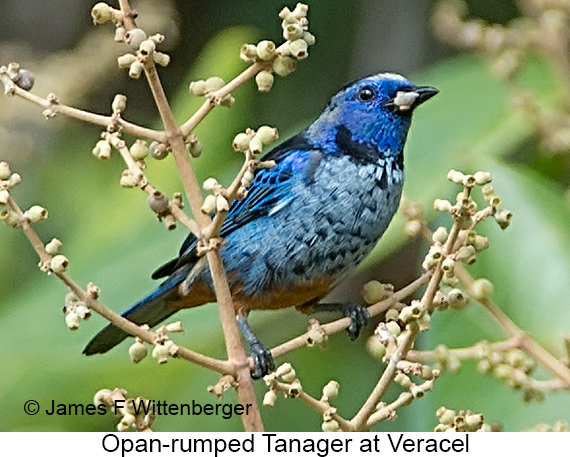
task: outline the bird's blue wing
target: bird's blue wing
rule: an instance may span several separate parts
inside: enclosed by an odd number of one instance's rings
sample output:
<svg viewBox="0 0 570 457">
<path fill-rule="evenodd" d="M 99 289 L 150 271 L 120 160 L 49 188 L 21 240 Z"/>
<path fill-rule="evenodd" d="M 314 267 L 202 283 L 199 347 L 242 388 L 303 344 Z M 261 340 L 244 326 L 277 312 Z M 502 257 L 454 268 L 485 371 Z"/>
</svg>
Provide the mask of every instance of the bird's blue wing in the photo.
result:
<svg viewBox="0 0 570 457">
<path fill-rule="evenodd" d="M 290 189 L 293 172 L 292 161 L 283 159 L 297 155 L 306 154 L 312 147 L 301 132 L 275 147 L 260 159 L 264 161 L 273 160 L 277 164 L 272 168 L 264 168 L 257 171 L 251 186 L 246 196 L 238 201 L 234 201 L 220 231 L 220 236 L 225 237 L 240 227 L 255 219 L 266 215 L 285 204 L 288 198 L 291 198 Z M 196 252 L 197 240 L 193 234 L 189 234 L 181 246 L 179 257 L 162 266 L 153 273 L 152 277 L 155 279 L 170 275 L 183 265 L 196 263 L 197 257 Z"/>
</svg>

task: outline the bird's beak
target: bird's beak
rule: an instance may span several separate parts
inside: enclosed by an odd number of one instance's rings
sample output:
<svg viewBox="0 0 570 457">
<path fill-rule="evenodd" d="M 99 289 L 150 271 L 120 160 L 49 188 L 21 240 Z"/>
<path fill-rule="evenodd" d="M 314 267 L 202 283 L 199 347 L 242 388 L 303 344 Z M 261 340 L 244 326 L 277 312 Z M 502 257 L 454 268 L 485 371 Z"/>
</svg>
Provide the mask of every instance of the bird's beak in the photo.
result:
<svg viewBox="0 0 570 457">
<path fill-rule="evenodd" d="M 421 86 L 416 88 L 414 92 L 418 94 L 418 96 L 412 108 L 414 108 L 431 98 L 439 92 L 439 90 L 433 87 L 429 86 Z"/>
<path fill-rule="evenodd" d="M 436 88 L 429 86 L 419 86 L 421 87 L 416 87 L 412 90 L 402 91 L 397 92 L 396 96 L 386 101 L 384 105 L 386 107 L 391 111 L 398 114 L 411 113 L 415 108 L 435 95 L 439 92 Z"/>
</svg>

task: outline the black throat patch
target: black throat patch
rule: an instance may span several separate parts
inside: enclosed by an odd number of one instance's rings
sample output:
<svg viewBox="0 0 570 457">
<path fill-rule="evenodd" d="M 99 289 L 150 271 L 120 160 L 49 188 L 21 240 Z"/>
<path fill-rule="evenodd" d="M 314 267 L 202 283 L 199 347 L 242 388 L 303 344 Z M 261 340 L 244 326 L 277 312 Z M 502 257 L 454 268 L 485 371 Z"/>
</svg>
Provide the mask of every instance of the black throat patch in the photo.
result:
<svg viewBox="0 0 570 457">
<path fill-rule="evenodd" d="M 337 128 L 336 142 L 343 153 L 348 155 L 358 162 L 371 163 L 378 163 L 379 155 L 378 150 L 372 146 L 352 140 L 352 134 L 346 126 L 342 125 Z"/>
<path fill-rule="evenodd" d="M 378 150 L 373 146 L 355 141 L 352 138 L 352 134 L 346 126 L 342 125 L 337 128 L 336 140 L 341 152 L 350 156 L 355 160 L 361 163 L 369 163 L 378 164 L 379 159 L 385 159 Z M 404 167 L 403 158 L 403 154 L 401 153 L 394 157 L 394 165 L 396 169 L 402 171 Z"/>
</svg>

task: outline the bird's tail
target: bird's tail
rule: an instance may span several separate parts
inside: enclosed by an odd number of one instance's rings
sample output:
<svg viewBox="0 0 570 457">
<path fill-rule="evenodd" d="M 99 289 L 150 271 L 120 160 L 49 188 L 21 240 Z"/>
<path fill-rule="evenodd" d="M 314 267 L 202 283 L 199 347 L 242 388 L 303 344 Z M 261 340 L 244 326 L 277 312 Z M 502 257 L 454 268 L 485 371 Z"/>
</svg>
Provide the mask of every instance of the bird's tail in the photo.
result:
<svg viewBox="0 0 570 457">
<path fill-rule="evenodd" d="M 177 294 L 177 287 L 185 278 L 186 274 L 174 274 L 152 291 L 122 313 L 122 316 L 139 325 L 148 324 L 151 328 L 166 319 L 179 310 L 177 308 L 168 305 L 169 299 Z M 87 345 L 82 354 L 89 355 L 104 353 L 108 351 L 128 337 L 128 333 L 112 324 L 109 324 L 98 333 Z"/>
</svg>

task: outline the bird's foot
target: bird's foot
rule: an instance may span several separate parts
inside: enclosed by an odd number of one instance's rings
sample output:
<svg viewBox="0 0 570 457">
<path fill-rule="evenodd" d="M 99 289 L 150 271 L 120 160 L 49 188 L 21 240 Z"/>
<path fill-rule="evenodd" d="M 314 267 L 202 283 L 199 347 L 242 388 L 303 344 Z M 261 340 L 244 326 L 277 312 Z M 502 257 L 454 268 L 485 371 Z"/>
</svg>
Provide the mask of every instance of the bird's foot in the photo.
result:
<svg viewBox="0 0 570 457">
<path fill-rule="evenodd" d="M 355 340 L 359 336 L 360 332 L 368 323 L 370 318 L 370 314 L 365 306 L 351 303 L 346 303 L 341 305 L 341 310 L 344 317 L 348 317 L 351 319 L 351 323 L 347 329 L 347 331 L 351 340 Z"/>
<path fill-rule="evenodd" d="M 251 377 L 254 379 L 258 379 L 262 378 L 271 372 L 275 370 L 275 363 L 270 351 L 266 348 L 259 342 L 251 345 L 250 346 L 250 352 L 254 362 L 254 366 L 251 372 Z"/>
<path fill-rule="evenodd" d="M 313 312 L 326 311 L 340 311 L 344 317 L 350 317 L 351 322 L 347 329 L 347 331 L 351 340 L 355 340 L 359 335 L 362 328 L 368 324 L 370 316 L 368 311 L 365 306 L 352 303 L 318 303 L 320 304 L 313 305 L 311 309 Z"/>
<path fill-rule="evenodd" d="M 251 356 L 254 362 L 254 366 L 251 372 L 251 377 L 254 379 L 259 379 L 275 370 L 275 363 L 270 351 L 262 345 L 262 344 L 252 331 L 245 316 L 238 314 L 237 319 L 238 326 L 249 347 Z"/>
</svg>

